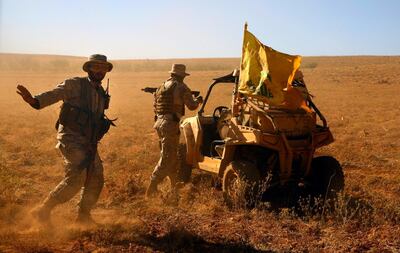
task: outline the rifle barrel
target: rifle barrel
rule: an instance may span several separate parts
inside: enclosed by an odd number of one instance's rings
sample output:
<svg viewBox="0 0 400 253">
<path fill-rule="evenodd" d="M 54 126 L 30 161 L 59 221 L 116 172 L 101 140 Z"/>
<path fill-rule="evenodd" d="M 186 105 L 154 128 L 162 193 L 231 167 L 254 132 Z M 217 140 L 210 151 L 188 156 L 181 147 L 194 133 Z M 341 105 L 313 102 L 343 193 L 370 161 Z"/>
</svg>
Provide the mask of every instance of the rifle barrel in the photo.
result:
<svg viewBox="0 0 400 253">
<path fill-rule="evenodd" d="M 153 87 L 147 87 L 140 89 L 144 92 L 148 93 L 152 93 L 152 94 L 156 92 L 157 90 L 157 88 Z M 200 91 L 191 91 L 192 95 L 196 96 L 196 97 L 200 95 Z"/>
</svg>

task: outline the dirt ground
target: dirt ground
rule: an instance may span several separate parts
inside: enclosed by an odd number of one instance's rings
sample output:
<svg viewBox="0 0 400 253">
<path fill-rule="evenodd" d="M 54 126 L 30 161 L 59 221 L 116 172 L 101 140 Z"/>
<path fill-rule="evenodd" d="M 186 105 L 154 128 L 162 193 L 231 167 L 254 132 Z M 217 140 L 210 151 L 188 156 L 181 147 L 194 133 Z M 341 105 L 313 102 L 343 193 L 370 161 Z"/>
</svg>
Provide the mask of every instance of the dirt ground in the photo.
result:
<svg viewBox="0 0 400 253">
<path fill-rule="evenodd" d="M 266 203 L 251 210 L 229 209 L 223 203 L 221 191 L 213 187 L 213 180 L 210 175 L 196 172 L 191 183 L 181 190 L 178 205 L 170 201 L 167 181 L 162 186 L 162 196 L 150 202 L 144 200 L 144 193 L 151 173 L 159 155 L 157 137 L 153 128 L 152 96 L 141 91 L 141 87 L 158 85 L 168 77 L 168 71 L 173 60 L 115 61 L 115 71 L 109 74 L 111 86 L 111 105 L 108 114 L 110 118 L 118 117 L 117 127 L 112 129 L 98 147 L 105 167 L 105 186 L 93 215 L 99 225 L 95 228 L 81 228 L 73 225 L 78 197 L 56 208 L 52 216 L 53 228 L 42 228 L 32 219 L 30 212 L 63 177 L 62 160 L 56 146 L 54 123 L 58 116 L 59 104 L 37 111 L 25 104 L 15 92 L 16 84 L 24 84 L 35 94 L 50 89 L 67 78 L 84 75 L 80 68 L 84 58 L 68 57 L 11 55 L 0 54 L 0 252 L 367 252 L 400 252 L 400 57 L 304 57 L 302 68 L 310 93 L 315 96 L 314 101 L 327 119 L 335 140 L 333 144 L 318 151 L 318 155 L 325 154 L 335 156 L 343 166 L 346 180 L 345 192 L 339 197 L 334 209 L 322 216 L 317 206 L 302 203 L 303 215 L 299 215 L 290 208 L 271 209 Z M 185 59 L 180 61 L 187 64 L 191 76 L 186 79 L 188 86 L 204 94 L 213 78 L 227 74 L 239 64 L 239 59 Z M 219 104 L 229 105 L 232 86 L 219 87 L 206 112 Z"/>
</svg>

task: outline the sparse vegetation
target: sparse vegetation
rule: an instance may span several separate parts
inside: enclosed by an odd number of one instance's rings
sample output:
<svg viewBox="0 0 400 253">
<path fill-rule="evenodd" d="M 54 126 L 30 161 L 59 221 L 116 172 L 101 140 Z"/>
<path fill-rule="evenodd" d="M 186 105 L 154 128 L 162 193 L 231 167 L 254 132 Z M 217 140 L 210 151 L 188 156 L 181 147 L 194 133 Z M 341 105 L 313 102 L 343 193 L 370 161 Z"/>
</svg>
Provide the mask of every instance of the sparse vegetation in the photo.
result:
<svg viewBox="0 0 400 253">
<path fill-rule="evenodd" d="M 318 63 L 314 62 L 307 62 L 303 64 L 302 63 L 302 68 L 307 69 L 313 69 L 317 67 L 318 65 Z"/>
<path fill-rule="evenodd" d="M 28 212 L 47 195 L 63 176 L 62 161 L 54 147 L 56 143 L 54 125 L 58 112 L 58 105 L 37 112 L 24 104 L 15 93 L 16 83 L 26 84 L 35 93 L 49 89 L 68 77 L 85 74 L 80 70 L 84 58 L 64 58 L 68 63 L 67 70 L 52 71 L 48 65 L 57 58 L 64 69 L 63 57 L 44 56 L 35 58 L 25 66 L 19 64 L 18 56 L 0 55 L 0 91 L 2 95 L 0 108 L 0 252 L 123 252 L 154 252 L 308 252 L 395 252 L 400 250 L 400 135 L 398 128 L 400 121 L 398 91 L 400 83 L 399 57 L 326 57 L 304 58 L 308 61 L 317 63 L 317 68 L 304 68 L 305 80 L 318 105 L 328 120 L 336 141 L 332 145 L 321 150 L 317 155 L 332 155 L 340 161 L 345 175 L 345 191 L 333 202 L 324 203 L 321 198 L 303 198 L 294 206 L 276 206 L 271 202 L 257 202 L 254 208 L 229 208 L 224 204 L 223 195 L 212 176 L 193 173 L 192 182 L 180 189 L 178 198 L 168 193 L 167 182 L 161 188 L 163 197 L 147 203 L 143 198 L 145 187 L 159 155 L 157 137 L 153 129 L 152 96 L 141 92 L 140 87 L 160 83 L 168 76 L 171 60 L 151 61 L 139 71 L 128 68 L 118 70 L 119 62 L 109 76 L 111 84 L 111 107 L 108 113 L 110 117 L 118 117 L 117 125 L 100 145 L 100 153 L 104 163 L 106 183 L 93 217 L 101 224 L 96 229 L 83 229 L 70 225 L 75 217 L 77 199 L 65 204 L 55 210 L 53 220 L 56 230 L 48 230 L 38 227 Z M 187 80 L 190 87 L 204 93 L 213 77 L 225 74 L 238 65 L 238 59 L 184 60 L 191 75 Z M 217 101 L 210 101 L 212 105 L 231 102 L 231 87 L 226 86 Z M 29 67 L 32 62 L 39 67 L 36 71 Z M 4 68 L 4 61 L 16 63 Z M 381 86 L 378 80 L 390 80 Z M 284 191 L 282 199 L 287 198 Z"/>
</svg>

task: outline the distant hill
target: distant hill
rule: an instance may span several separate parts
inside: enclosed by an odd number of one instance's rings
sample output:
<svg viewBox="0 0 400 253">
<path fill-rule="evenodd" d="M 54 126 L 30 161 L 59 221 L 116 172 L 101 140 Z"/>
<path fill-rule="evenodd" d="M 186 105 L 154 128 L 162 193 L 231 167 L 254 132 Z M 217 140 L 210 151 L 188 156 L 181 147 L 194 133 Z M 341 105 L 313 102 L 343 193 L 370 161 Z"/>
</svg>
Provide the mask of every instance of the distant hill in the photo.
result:
<svg viewBox="0 0 400 253">
<path fill-rule="evenodd" d="M 67 72 L 74 72 L 79 71 L 87 58 L 85 57 L 46 55 L 14 54 L 8 54 L 0 53 L 0 72 Z M 136 72 L 159 71 L 168 71 L 171 67 L 172 63 L 181 63 L 186 64 L 189 71 L 203 71 L 226 70 L 232 70 L 240 66 L 240 58 L 198 58 L 196 59 L 153 59 L 131 60 L 110 60 L 114 65 L 114 72 Z M 318 67 L 332 67 L 355 66 L 391 63 L 395 62 L 400 64 L 400 56 L 325 56 L 323 57 L 303 57 L 301 68 L 307 68 L 312 69 Z"/>
<path fill-rule="evenodd" d="M 81 69 L 82 65 L 88 59 L 85 57 L 64 56 L 48 55 L 11 54 L 0 54 L 0 72 L 15 71 L 38 72 L 75 72 Z M 240 58 L 217 58 L 209 59 L 205 58 L 203 59 L 160 59 L 126 60 L 110 60 L 114 65 L 114 72 L 133 72 L 156 71 L 166 71 L 170 70 L 172 64 L 177 62 L 185 64 L 190 71 L 227 70 L 232 70 L 239 67 L 240 62 Z"/>
<path fill-rule="evenodd" d="M 84 57 L 63 56 L 49 55 L 41 55 L 19 54 L 0 54 L 0 72 L 16 71 L 17 72 L 22 71 L 26 72 L 57 71 L 70 71 L 78 67 L 85 61 Z"/>
</svg>

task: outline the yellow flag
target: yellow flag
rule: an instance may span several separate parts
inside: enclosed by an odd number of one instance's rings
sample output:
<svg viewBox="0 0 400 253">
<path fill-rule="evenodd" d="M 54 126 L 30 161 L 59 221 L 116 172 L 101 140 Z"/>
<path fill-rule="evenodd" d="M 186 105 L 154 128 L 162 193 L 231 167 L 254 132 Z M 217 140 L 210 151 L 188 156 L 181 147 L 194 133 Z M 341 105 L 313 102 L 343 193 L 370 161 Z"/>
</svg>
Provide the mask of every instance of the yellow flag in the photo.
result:
<svg viewBox="0 0 400 253">
<path fill-rule="evenodd" d="M 291 84 L 295 73 L 299 67 L 301 62 L 301 57 L 282 53 L 262 44 L 256 37 L 245 29 L 242 52 L 242 58 L 239 85 L 239 92 L 246 94 L 259 96 L 269 104 L 277 106 L 280 105 L 289 105 L 297 108 L 302 107 L 304 101 L 292 101 L 297 100 L 298 96 L 287 95 L 286 92 L 292 90 Z M 285 99 L 293 100 L 288 103 Z"/>
</svg>

